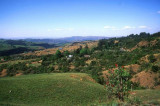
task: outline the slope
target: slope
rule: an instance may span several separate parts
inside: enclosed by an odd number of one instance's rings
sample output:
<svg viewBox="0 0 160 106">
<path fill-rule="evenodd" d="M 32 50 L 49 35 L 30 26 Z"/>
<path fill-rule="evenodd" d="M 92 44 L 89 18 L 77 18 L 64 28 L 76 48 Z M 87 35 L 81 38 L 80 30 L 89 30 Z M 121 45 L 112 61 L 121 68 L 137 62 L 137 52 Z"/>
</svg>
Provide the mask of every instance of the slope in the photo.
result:
<svg viewBox="0 0 160 106">
<path fill-rule="evenodd" d="M 1 78 L 0 81 L 0 86 L 1 84 L 0 91 L 0 105 L 50 105 L 87 105 L 92 103 L 98 101 L 104 100 L 106 92 L 103 86 L 97 83 L 96 83 L 86 74 L 78 73 L 80 74 L 74 73 L 55 73 L 53 74 L 46 74 L 28 75 L 24 75 L 16 77 L 9 77 Z"/>
</svg>

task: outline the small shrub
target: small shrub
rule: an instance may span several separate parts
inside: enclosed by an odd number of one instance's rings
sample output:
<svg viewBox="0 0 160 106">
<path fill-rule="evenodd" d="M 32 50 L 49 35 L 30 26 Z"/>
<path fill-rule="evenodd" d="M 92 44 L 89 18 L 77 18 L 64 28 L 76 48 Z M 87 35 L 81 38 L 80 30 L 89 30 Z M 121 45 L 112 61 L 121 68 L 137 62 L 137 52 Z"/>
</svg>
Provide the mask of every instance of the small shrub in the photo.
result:
<svg viewBox="0 0 160 106">
<path fill-rule="evenodd" d="M 143 63 L 141 66 L 141 70 L 148 69 L 150 69 L 151 68 L 151 64 L 147 63 Z"/>
<path fill-rule="evenodd" d="M 153 54 L 148 57 L 148 58 L 151 63 L 153 63 L 157 60 L 156 59 Z"/>
<path fill-rule="evenodd" d="M 160 85 L 160 82 L 157 77 L 153 79 L 155 80 L 154 86 L 155 85 L 156 86 Z"/>
<path fill-rule="evenodd" d="M 127 99 L 128 105 L 133 105 L 137 106 L 141 104 L 143 102 L 139 99 L 141 98 L 136 97 L 132 97 Z"/>
<path fill-rule="evenodd" d="M 118 67 L 118 66 L 116 63 L 115 65 L 117 69 L 113 70 L 109 70 L 109 75 L 107 75 L 108 82 L 107 80 L 106 84 L 106 88 L 108 93 L 108 98 L 117 97 L 119 100 L 124 101 L 124 98 L 130 94 L 128 92 L 130 87 L 129 86 L 130 81 L 129 80 L 130 76 L 129 71 L 128 73 L 125 69 L 124 71 L 124 67 Z"/>
<path fill-rule="evenodd" d="M 159 68 L 160 69 L 157 65 L 153 65 L 152 68 L 153 73 L 154 72 L 158 72 Z"/>
<path fill-rule="evenodd" d="M 136 90 L 147 89 L 144 87 L 140 86 L 140 84 L 135 82 L 133 83 L 132 81 L 131 85 L 132 89 Z"/>
</svg>

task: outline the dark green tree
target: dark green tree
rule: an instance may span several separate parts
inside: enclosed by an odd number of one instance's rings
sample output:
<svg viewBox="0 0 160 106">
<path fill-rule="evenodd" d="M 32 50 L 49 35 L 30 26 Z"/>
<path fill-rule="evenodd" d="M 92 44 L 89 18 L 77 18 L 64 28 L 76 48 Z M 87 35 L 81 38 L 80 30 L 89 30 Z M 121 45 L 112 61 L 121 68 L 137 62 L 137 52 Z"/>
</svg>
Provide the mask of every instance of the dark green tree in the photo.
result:
<svg viewBox="0 0 160 106">
<path fill-rule="evenodd" d="M 60 51 L 58 50 L 57 49 L 55 56 L 57 59 L 62 57 L 62 55 Z"/>
<path fill-rule="evenodd" d="M 148 58 L 151 63 L 153 63 L 157 60 L 156 59 L 153 54 L 148 57 Z"/>
<path fill-rule="evenodd" d="M 64 56 L 68 56 L 70 54 L 68 50 L 64 51 Z"/>
</svg>

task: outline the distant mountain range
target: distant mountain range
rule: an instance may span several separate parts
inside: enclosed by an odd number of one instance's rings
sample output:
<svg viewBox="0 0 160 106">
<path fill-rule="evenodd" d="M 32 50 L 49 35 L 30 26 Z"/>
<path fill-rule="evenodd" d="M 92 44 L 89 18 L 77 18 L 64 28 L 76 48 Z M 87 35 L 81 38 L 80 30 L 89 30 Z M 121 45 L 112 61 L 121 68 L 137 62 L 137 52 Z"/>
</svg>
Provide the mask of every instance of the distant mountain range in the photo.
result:
<svg viewBox="0 0 160 106">
<path fill-rule="evenodd" d="M 69 37 L 54 39 L 31 39 L 33 38 L 29 39 L 31 38 L 27 39 L 21 39 L 23 40 L 31 42 L 37 42 L 35 43 L 39 42 L 43 43 L 56 44 L 60 44 L 69 43 L 81 41 L 94 40 L 107 39 L 110 37 L 96 36 L 85 36 L 87 37 L 81 36 L 71 36 L 73 37 Z"/>
</svg>

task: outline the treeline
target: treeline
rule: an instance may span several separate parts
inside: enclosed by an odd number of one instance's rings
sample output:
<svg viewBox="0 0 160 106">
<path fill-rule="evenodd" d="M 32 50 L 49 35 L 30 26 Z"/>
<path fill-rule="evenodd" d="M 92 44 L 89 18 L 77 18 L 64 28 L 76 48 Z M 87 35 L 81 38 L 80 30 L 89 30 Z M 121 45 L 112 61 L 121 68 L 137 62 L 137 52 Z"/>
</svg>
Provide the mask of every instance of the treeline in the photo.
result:
<svg viewBox="0 0 160 106">
<path fill-rule="evenodd" d="M 7 56 L 17 54 L 26 52 L 33 51 L 32 49 L 29 49 L 25 47 L 20 47 L 16 48 L 8 50 L 0 51 L 0 56 Z"/>
<path fill-rule="evenodd" d="M 160 32 L 152 34 L 146 33 L 144 32 L 139 34 L 135 34 L 137 35 L 132 34 L 126 37 L 117 38 L 107 39 L 103 39 L 99 41 L 98 46 L 96 49 L 99 50 L 99 53 L 95 54 L 96 58 L 102 59 L 102 63 L 101 61 L 102 64 L 104 60 L 109 61 L 108 64 L 109 65 L 108 67 L 109 69 L 109 66 L 113 66 L 116 63 L 122 65 L 134 64 L 138 64 L 139 63 L 139 59 L 143 57 L 143 56 L 150 55 L 155 53 L 159 53 L 160 46 L 160 39 L 157 38 L 160 37 Z M 132 50 L 131 49 L 135 47 L 140 41 L 145 41 L 149 42 L 154 40 L 156 40 L 154 45 L 150 44 L 149 44 L 146 46 L 140 46 Z"/>
<path fill-rule="evenodd" d="M 158 37 L 160 37 L 160 32 L 159 32 L 152 34 L 143 32 L 139 34 L 131 34 L 126 37 L 114 38 L 109 39 L 105 39 L 99 40 L 98 47 L 98 49 L 105 49 L 114 48 L 114 49 L 118 47 L 128 48 L 129 49 L 134 47 L 138 43 L 141 41 L 149 41 L 149 42 L 155 39 L 159 41 L 157 38 Z M 116 40 L 117 42 L 117 43 L 115 42 Z"/>
</svg>

